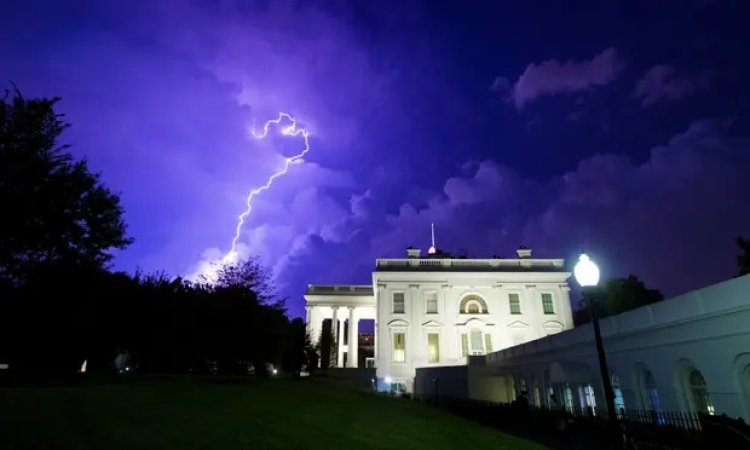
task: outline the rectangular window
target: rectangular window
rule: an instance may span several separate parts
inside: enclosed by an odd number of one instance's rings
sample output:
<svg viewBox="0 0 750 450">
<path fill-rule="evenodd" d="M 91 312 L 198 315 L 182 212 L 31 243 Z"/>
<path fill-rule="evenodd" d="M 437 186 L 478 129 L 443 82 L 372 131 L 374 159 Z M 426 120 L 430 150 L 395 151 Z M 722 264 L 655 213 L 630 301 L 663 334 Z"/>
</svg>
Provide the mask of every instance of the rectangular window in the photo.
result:
<svg viewBox="0 0 750 450">
<path fill-rule="evenodd" d="M 393 333 L 393 362 L 398 363 L 405 363 L 405 333 Z"/>
<path fill-rule="evenodd" d="M 392 312 L 395 314 L 403 314 L 405 311 L 405 301 L 403 292 L 393 293 L 393 305 Z"/>
<path fill-rule="evenodd" d="M 484 354 L 483 343 L 483 333 L 479 330 L 472 330 L 470 333 L 470 355 L 480 355 Z"/>
<path fill-rule="evenodd" d="M 486 353 L 491 353 L 492 351 L 492 343 L 491 334 L 487 333 L 486 335 L 485 333 L 485 349 Z"/>
<path fill-rule="evenodd" d="M 428 363 L 435 363 L 439 362 L 439 333 L 428 333 Z"/>
<path fill-rule="evenodd" d="M 543 293 L 542 296 L 542 300 L 543 310 L 544 314 L 554 314 L 554 308 L 553 304 L 552 295 L 551 293 Z"/>
<path fill-rule="evenodd" d="M 509 298 L 510 314 L 521 314 L 521 311 L 519 295 L 515 293 L 511 293 L 510 295 L 509 293 Z"/>
<path fill-rule="evenodd" d="M 426 314 L 438 314 L 438 306 L 437 293 L 432 292 L 426 294 Z"/>
<path fill-rule="evenodd" d="M 462 357 L 466 357 L 468 354 L 468 337 L 466 333 L 462 333 L 461 336 L 461 345 Z"/>
</svg>

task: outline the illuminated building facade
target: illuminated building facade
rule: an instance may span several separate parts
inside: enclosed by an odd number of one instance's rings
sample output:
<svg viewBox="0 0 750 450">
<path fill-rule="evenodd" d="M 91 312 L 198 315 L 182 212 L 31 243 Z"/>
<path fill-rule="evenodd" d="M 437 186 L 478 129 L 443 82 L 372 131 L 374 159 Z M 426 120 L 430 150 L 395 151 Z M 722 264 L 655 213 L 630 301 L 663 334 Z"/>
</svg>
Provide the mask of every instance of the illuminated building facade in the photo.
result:
<svg viewBox="0 0 750 450">
<path fill-rule="evenodd" d="M 412 392 L 416 368 L 466 364 L 468 357 L 487 354 L 572 328 L 573 322 L 567 283 L 570 273 L 565 271 L 563 259 L 534 259 L 529 248 L 519 248 L 515 258 L 468 259 L 451 257 L 438 251 L 434 245 L 424 257 L 419 249 L 407 248 L 407 257 L 399 259 L 377 259 L 371 285 L 310 285 L 305 297 L 307 302 L 307 325 L 313 341 L 319 341 L 325 320 L 334 331 L 334 357 L 331 365 L 338 367 L 359 367 L 358 346 L 350 346 L 349 342 L 357 342 L 359 320 L 374 319 L 374 362 L 378 383 L 379 389 Z"/>
</svg>

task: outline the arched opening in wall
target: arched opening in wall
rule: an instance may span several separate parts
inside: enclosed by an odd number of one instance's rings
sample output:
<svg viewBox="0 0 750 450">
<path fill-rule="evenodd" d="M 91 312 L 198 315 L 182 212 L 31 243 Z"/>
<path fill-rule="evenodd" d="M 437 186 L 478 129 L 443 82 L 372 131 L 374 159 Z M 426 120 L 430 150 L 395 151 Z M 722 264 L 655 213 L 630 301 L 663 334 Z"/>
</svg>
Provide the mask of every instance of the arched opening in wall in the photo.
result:
<svg viewBox="0 0 750 450">
<path fill-rule="evenodd" d="M 487 314 L 488 312 L 486 302 L 482 298 L 477 295 L 472 294 L 464 297 L 460 304 L 460 314 Z"/>
<path fill-rule="evenodd" d="M 545 396 L 546 406 L 551 409 L 556 406 L 553 398 L 554 394 L 554 390 L 550 382 L 550 369 L 545 369 L 543 373 L 543 388 L 545 392 Z"/>
<path fill-rule="evenodd" d="M 568 383 L 564 383 L 562 388 L 563 396 L 563 401 L 565 409 L 570 413 L 574 413 L 574 406 L 572 389 Z"/>
<path fill-rule="evenodd" d="M 625 404 L 621 386 L 619 376 L 613 374 L 611 377 L 611 384 L 613 389 L 614 399 L 614 404 L 616 412 L 620 417 L 624 412 L 625 408 Z"/>
<path fill-rule="evenodd" d="M 578 389 L 579 399 L 581 410 L 587 412 L 587 414 L 594 416 L 596 415 L 596 400 L 593 386 L 591 383 L 587 383 L 579 386 Z"/>
<path fill-rule="evenodd" d="M 741 388 L 745 402 L 745 407 L 750 415 L 750 364 L 746 364 L 744 368 L 740 374 L 740 378 Z"/>
<path fill-rule="evenodd" d="M 679 390 L 682 394 L 684 405 L 688 410 L 695 412 L 702 412 L 714 415 L 715 409 L 711 401 L 707 383 L 702 373 L 688 360 L 682 360 L 678 363 L 677 378 L 677 382 Z"/>
<path fill-rule="evenodd" d="M 743 399 L 743 404 L 746 416 L 750 416 L 750 353 L 744 353 L 737 356 L 734 360 L 733 366 L 739 390 L 740 393 Z"/>
<path fill-rule="evenodd" d="M 642 363 L 637 363 L 635 370 L 635 374 L 634 378 L 636 395 L 642 409 L 654 411 L 660 411 L 661 409 L 659 394 L 655 380 L 652 373 L 648 367 Z"/>
<path fill-rule="evenodd" d="M 538 380 L 536 376 L 532 374 L 531 383 L 531 390 L 532 388 L 531 397 L 531 401 L 534 407 L 542 407 L 540 388 Z"/>
</svg>

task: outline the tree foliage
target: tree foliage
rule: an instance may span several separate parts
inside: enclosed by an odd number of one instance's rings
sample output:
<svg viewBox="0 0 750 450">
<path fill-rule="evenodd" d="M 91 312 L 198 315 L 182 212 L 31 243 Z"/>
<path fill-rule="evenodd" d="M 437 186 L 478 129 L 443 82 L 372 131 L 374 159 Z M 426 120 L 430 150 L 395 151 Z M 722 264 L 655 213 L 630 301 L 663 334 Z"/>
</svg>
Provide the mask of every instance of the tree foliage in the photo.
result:
<svg viewBox="0 0 750 450">
<path fill-rule="evenodd" d="M 659 290 L 647 288 L 643 282 L 633 275 L 627 277 L 610 280 L 602 286 L 592 289 L 587 294 L 588 301 L 582 300 L 574 314 L 575 323 L 579 325 L 591 321 L 591 303 L 596 307 L 599 318 L 617 314 L 660 301 L 664 298 Z"/>
<path fill-rule="evenodd" d="M 333 321 L 324 321 L 321 330 L 318 349 L 320 356 L 321 368 L 326 369 L 335 365 L 337 356 L 337 345 L 335 335 L 335 330 L 333 326 Z"/>
<path fill-rule="evenodd" d="M 90 171 L 85 160 L 75 160 L 58 141 L 61 134 L 68 126 L 54 109 L 59 98 L 26 100 L 16 88 L 11 95 L 7 90 L 0 100 L 0 200 L 5 212 L 0 223 L 0 276 L 16 281 L 27 274 L 30 269 L 44 264 L 64 261 L 69 264 L 104 265 L 111 257 L 110 250 L 127 246 L 131 241 L 127 238 L 119 198 L 101 183 L 98 175 Z"/>
<path fill-rule="evenodd" d="M 737 243 L 740 249 L 740 253 L 736 256 L 738 268 L 738 275 L 744 275 L 750 273 L 750 240 L 739 237 L 737 239 Z"/>
<path fill-rule="evenodd" d="M 88 371 L 112 371 L 116 355 L 127 353 L 143 372 L 176 373 L 202 371 L 208 362 L 223 373 L 246 372 L 251 363 L 260 372 L 268 362 L 296 373 L 316 357 L 301 319 L 289 321 L 282 301 L 277 299 L 270 274 L 256 259 L 220 267 L 216 283 L 194 283 L 160 274 L 153 275 L 112 273 L 106 267 L 112 249 L 125 248 L 131 241 L 126 235 L 119 198 L 100 182 L 99 175 L 90 172 L 85 161 L 75 160 L 57 140 L 67 126 L 54 108 L 59 99 L 25 99 L 17 89 L 0 97 L 0 200 L 5 212 L 0 227 L 0 362 L 10 364 L 11 371 L 76 372 L 86 359 Z"/>
<path fill-rule="evenodd" d="M 207 362 L 213 363 L 221 374 L 243 373 L 250 363 L 260 372 L 267 362 L 295 373 L 318 362 L 301 319 L 288 320 L 282 301 L 263 302 L 252 288 L 258 282 L 250 275 L 265 271 L 253 260 L 226 268 L 227 272 L 244 274 L 243 283 L 194 284 L 179 278 L 174 279 L 159 275 L 112 273 L 95 266 L 49 266 L 33 272 L 33 276 L 20 286 L 6 286 L 2 295 L 7 299 L 5 311 L 8 326 L 0 327 L 0 360 L 9 363 L 12 370 L 73 373 L 84 360 L 88 361 L 88 371 L 111 371 L 116 354 L 127 351 L 142 373 L 184 373 L 205 371 Z"/>
</svg>

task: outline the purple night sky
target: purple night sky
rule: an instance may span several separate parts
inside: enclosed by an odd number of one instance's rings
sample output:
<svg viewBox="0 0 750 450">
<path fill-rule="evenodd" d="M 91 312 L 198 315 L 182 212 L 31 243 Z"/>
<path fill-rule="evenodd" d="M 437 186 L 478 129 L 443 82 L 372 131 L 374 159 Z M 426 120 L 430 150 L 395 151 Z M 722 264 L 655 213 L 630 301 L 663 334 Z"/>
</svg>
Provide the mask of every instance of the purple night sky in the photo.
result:
<svg viewBox="0 0 750 450">
<path fill-rule="evenodd" d="M 633 273 L 668 296 L 734 276 L 737 235 L 750 236 L 750 26 L 750 9 L 745 1 L 587 2 L 588 6 L 545 2 L 489 2 L 273 1 L 9 1 L 0 5 L 0 77 L 7 88 L 12 80 L 26 96 L 61 96 L 59 108 L 73 126 L 63 136 L 76 156 L 85 157 L 123 201 L 133 245 L 115 256 L 114 269 L 189 275 L 203 261 L 226 253 L 248 190 L 258 186 L 304 144 L 300 139 L 276 138 L 261 142 L 250 137 L 251 126 L 287 111 L 312 133 L 310 155 L 258 199 L 240 238 L 244 254 L 256 255 L 274 269 L 292 315 L 303 314 L 302 294 L 308 283 L 369 283 L 375 257 L 402 257 L 406 245 L 429 246 L 429 222 L 435 222 L 439 247 L 477 257 L 508 256 L 520 243 L 532 247 L 536 256 L 573 258 L 584 248 L 598 260 L 605 278 Z"/>
</svg>

